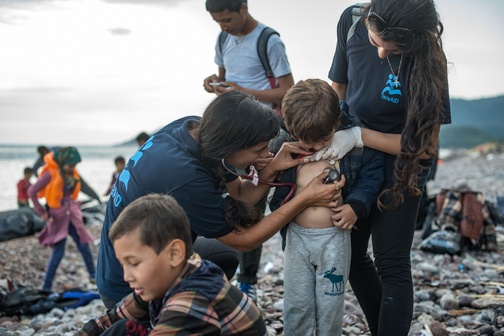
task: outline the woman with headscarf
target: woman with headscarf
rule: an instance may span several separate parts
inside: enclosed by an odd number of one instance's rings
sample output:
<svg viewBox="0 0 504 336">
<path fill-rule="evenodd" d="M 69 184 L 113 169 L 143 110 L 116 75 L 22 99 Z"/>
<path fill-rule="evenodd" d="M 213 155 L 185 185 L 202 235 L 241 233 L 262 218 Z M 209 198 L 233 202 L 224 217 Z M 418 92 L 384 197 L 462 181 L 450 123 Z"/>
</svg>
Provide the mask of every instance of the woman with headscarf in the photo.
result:
<svg viewBox="0 0 504 336">
<path fill-rule="evenodd" d="M 28 191 L 36 212 L 40 216 L 47 222 L 38 237 L 40 243 L 44 246 L 50 246 L 53 250 L 47 268 L 42 290 L 51 291 L 53 279 L 60 262 L 64 255 L 67 236 L 71 236 L 83 258 L 90 277 L 90 281 L 94 283 L 95 275 L 95 267 L 90 243 L 94 240 L 92 236 L 84 226 L 80 205 L 76 200 L 81 187 L 80 177 L 75 167 L 81 160 L 80 154 L 75 147 L 62 147 L 44 156 L 45 164 L 38 180 Z M 46 198 L 46 206 L 44 207 L 39 203 L 38 198 Z"/>
</svg>

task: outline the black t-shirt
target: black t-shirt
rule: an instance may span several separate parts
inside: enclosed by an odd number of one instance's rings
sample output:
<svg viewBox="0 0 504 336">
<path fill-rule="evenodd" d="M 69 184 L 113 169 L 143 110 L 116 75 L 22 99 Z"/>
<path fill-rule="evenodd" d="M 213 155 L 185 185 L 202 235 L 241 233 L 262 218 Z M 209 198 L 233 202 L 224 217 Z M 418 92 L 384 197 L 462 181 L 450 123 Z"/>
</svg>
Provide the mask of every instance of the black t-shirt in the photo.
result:
<svg viewBox="0 0 504 336">
<path fill-rule="evenodd" d="M 348 85 L 347 89 L 346 100 L 350 108 L 350 114 L 357 116 L 364 127 L 386 133 L 401 134 L 405 121 L 405 106 L 407 102 L 409 82 L 413 57 L 409 54 L 395 55 L 389 55 L 390 66 L 387 59 L 379 59 L 377 52 L 377 48 L 370 43 L 367 29 L 362 18 L 358 23 L 354 33 L 350 40 L 346 41 L 349 28 L 352 24 L 352 6 L 344 11 L 340 19 L 337 32 L 338 42 L 329 74 L 329 78 L 334 82 Z M 445 114 L 440 124 L 451 123 L 448 89 L 446 87 L 445 102 Z M 394 75 L 398 75 L 398 85 L 396 88 Z"/>
</svg>

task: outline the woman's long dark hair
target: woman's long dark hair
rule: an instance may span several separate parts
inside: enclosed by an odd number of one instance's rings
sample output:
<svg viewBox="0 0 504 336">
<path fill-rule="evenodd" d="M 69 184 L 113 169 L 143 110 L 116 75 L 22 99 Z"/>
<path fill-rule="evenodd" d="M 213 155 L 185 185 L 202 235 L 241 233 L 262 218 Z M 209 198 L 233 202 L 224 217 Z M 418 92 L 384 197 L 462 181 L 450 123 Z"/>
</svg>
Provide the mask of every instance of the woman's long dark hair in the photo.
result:
<svg viewBox="0 0 504 336">
<path fill-rule="evenodd" d="M 396 27 L 410 29 L 414 35 L 407 41 L 402 41 L 396 45 L 404 52 L 412 55 L 413 62 L 408 89 L 408 100 L 406 104 L 406 120 L 401 138 L 401 150 L 395 162 L 395 183 L 391 188 L 384 191 L 379 198 L 379 205 L 385 208 L 393 208 L 403 201 L 405 192 L 414 195 L 420 195 L 421 191 L 417 184 L 418 176 L 423 169 L 420 163 L 420 156 L 425 153 L 432 157 L 437 157 L 437 143 L 433 143 L 433 134 L 439 125 L 443 114 L 443 102 L 445 91 L 448 87 L 447 62 L 443 50 L 441 36 L 444 30 L 433 0 L 373 0 L 368 8 L 363 13 L 365 18 L 370 9 L 386 21 L 389 27 Z M 384 41 L 395 42 L 400 34 L 401 30 L 387 29 L 380 36 Z"/>
<path fill-rule="evenodd" d="M 249 94 L 237 91 L 229 91 L 219 96 L 211 102 L 205 111 L 200 122 L 195 131 L 196 139 L 200 146 L 203 161 L 211 170 L 218 184 L 216 188 L 224 189 L 224 182 L 222 160 L 239 150 L 246 149 L 273 138 L 278 134 L 280 127 L 280 119 L 276 111 L 263 105 Z M 230 227 L 234 230 L 255 224 L 262 218 L 262 214 L 254 207 L 246 205 L 227 196 L 225 200 L 226 206 L 226 218 Z"/>
</svg>

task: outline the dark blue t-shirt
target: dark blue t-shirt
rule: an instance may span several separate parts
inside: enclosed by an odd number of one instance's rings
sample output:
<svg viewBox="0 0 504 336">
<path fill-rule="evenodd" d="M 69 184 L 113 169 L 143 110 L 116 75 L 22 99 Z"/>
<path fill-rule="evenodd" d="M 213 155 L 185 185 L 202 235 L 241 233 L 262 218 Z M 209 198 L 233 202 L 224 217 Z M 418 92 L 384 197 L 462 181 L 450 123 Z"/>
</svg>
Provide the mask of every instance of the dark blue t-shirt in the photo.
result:
<svg viewBox="0 0 504 336">
<path fill-rule="evenodd" d="M 357 24 L 355 32 L 347 43 L 347 35 L 352 23 L 352 6 L 350 6 L 342 14 L 338 23 L 337 34 L 337 45 L 329 73 L 329 77 L 334 83 L 347 84 L 346 100 L 351 115 L 357 117 L 364 127 L 384 133 L 401 134 L 405 123 L 408 94 L 409 80 L 413 63 L 413 55 L 406 53 L 402 55 L 389 55 L 390 66 L 386 57 L 382 59 L 378 58 L 377 48 L 370 43 L 367 29 L 362 18 Z M 451 118 L 448 87 L 446 87 L 443 100 L 444 114 L 438 124 L 451 124 Z M 394 180 L 394 167 L 396 156 L 388 154 L 385 157 L 385 177 L 389 182 Z M 419 185 L 423 185 L 429 173 L 429 169 L 426 169 L 420 178 Z M 433 159 L 420 162 L 427 168 L 432 167 Z M 395 77 L 399 72 L 398 85 L 395 84 Z"/>
<path fill-rule="evenodd" d="M 337 46 L 329 73 L 329 78 L 335 83 L 348 84 L 346 98 L 351 114 L 357 116 L 359 120 L 365 127 L 385 133 L 400 134 L 405 123 L 405 104 L 407 103 L 409 82 L 413 60 L 412 54 L 405 53 L 401 55 L 389 55 L 390 65 L 387 58 L 382 59 L 378 57 L 377 48 L 370 43 L 367 29 L 362 19 L 357 24 L 355 32 L 348 42 L 346 41 L 349 28 L 352 24 L 352 6 L 344 11 L 338 23 L 337 37 L 338 39 Z M 443 101 L 445 112 L 438 124 L 449 124 L 451 119 L 448 87 L 446 87 Z M 396 88 L 394 75 L 398 75 L 398 85 Z"/>
<path fill-rule="evenodd" d="M 114 252 L 113 246 L 108 238 L 108 234 L 112 224 L 127 205 L 139 197 L 151 193 L 171 194 L 184 210 L 189 218 L 193 240 L 199 235 L 211 238 L 220 237 L 232 232 L 225 221 L 223 191 L 218 187 L 218 182 L 200 158 L 200 148 L 189 132 L 187 126 L 190 121 L 199 121 L 200 117 L 192 116 L 182 118 L 169 124 L 155 134 L 128 160 L 127 164 L 115 184 L 108 202 L 102 230 L 98 259 L 96 281 L 101 294 L 110 299 L 120 300 L 131 291 L 128 284 L 123 281 L 123 272 Z M 228 183 L 237 176 L 227 178 Z"/>
</svg>

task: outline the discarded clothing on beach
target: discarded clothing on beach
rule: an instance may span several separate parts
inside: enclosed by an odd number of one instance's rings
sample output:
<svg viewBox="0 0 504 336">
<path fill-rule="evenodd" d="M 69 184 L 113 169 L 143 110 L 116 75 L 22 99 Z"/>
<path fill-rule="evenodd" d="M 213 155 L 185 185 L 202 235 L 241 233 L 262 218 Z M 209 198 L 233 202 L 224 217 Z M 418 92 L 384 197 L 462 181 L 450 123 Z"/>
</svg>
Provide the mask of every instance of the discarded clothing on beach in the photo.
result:
<svg viewBox="0 0 504 336">
<path fill-rule="evenodd" d="M 496 208 L 492 207 L 481 192 L 471 190 L 471 188 L 466 185 L 461 184 L 451 189 L 443 189 L 436 195 L 435 202 L 435 211 L 431 207 L 430 211 L 431 215 L 426 218 L 429 222 L 424 224 L 424 230 L 422 238 L 425 240 L 429 239 L 435 232 L 444 231 L 456 232 L 460 237 L 460 245 L 461 249 L 466 248 L 473 250 L 496 251 L 497 247 L 496 225 L 503 220 Z M 418 246 L 426 251 L 435 252 L 430 246 L 433 245 L 426 241 Z M 445 234 L 449 241 L 454 240 L 453 234 Z M 443 238 L 443 233 L 434 240 L 438 241 Z"/>
<path fill-rule="evenodd" d="M 29 287 L 23 287 L 4 294 L 0 293 L 0 316 L 18 316 L 23 315 L 31 316 L 51 311 L 54 307 L 64 310 L 86 305 L 93 300 L 100 298 L 98 293 L 93 291 L 85 291 L 78 288 L 65 291 L 61 293 L 53 292 L 49 292 Z"/>
<path fill-rule="evenodd" d="M 0 212 L 0 241 L 5 241 L 20 237 L 31 235 L 41 231 L 45 224 L 44 220 L 38 216 L 32 208 L 22 208 L 20 209 Z"/>
</svg>

